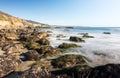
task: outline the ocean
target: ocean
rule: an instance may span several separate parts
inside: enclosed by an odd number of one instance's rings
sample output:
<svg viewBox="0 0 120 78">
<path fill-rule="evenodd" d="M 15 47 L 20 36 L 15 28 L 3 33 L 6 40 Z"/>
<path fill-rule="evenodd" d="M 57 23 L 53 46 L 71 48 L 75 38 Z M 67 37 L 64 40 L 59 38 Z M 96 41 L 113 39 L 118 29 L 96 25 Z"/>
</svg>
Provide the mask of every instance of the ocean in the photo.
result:
<svg viewBox="0 0 120 78">
<path fill-rule="evenodd" d="M 95 66 L 102 65 L 109 63 L 118 63 L 116 64 L 120 63 L 120 34 L 120 27 L 82 27 L 78 26 L 74 27 L 64 27 L 61 26 L 57 27 L 52 27 L 48 29 L 42 29 L 43 31 L 50 32 L 49 34 L 51 34 L 51 35 L 48 39 L 53 47 L 56 47 L 64 42 L 67 43 L 74 43 L 78 45 L 83 46 L 78 48 L 72 49 L 71 49 L 66 53 L 64 54 L 74 54 L 81 55 L 85 56 L 87 61 L 91 66 Z M 83 43 L 73 42 L 69 41 L 69 37 L 72 36 L 82 37 L 81 33 L 90 33 L 88 34 L 95 37 L 93 38 L 85 38 L 85 43 Z M 103 34 L 103 32 L 109 32 L 112 34 Z M 64 37 L 59 37 L 59 38 L 56 36 L 61 35 Z"/>
</svg>

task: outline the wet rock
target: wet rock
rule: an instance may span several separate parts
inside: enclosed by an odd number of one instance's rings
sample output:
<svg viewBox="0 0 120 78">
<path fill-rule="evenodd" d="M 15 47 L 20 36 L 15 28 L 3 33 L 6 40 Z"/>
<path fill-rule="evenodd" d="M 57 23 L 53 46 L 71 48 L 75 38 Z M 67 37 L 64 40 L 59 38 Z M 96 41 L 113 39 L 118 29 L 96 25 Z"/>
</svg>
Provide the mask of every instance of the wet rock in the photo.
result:
<svg viewBox="0 0 120 78">
<path fill-rule="evenodd" d="M 21 60 L 12 55 L 2 55 L 4 56 L 0 56 L 0 76 L 1 78 L 5 76 L 14 71 L 18 71 L 20 67 L 21 62 L 22 64 Z"/>
<path fill-rule="evenodd" d="M 64 27 L 66 28 L 73 29 L 75 27 Z"/>
<path fill-rule="evenodd" d="M 58 48 L 65 49 L 70 48 L 74 48 L 78 47 L 78 45 L 70 43 L 63 43 L 59 45 Z"/>
<path fill-rule="evenodd" d="M 55 68 L 60 68 L 69 67 L 73 66 L 77 64 L 87 64 L 83 56 L 79 55 L 66 55 L 62 56 L 52 60 L 51 63 Z"/>
<path fill-rule="evenodd" d="M 102 53 L 94 52 L 94 55 L 103 56 L 108 56 L 104 53 Z"/>
<path fill-rule="evenodd" d="M 34 50 L 31 50 L 25 53 L 22 53 L 20 56 L 23 61 L 39 61 L 40 60 L 40 56 L 38 52 Z"/>
<path fill-rule="evenodd" d="M 62 34 L 59 34 L 55 37 L 60 38 L 62 38 L 67 37 Z"/>
<path fill-rule="evenodd" d="M 84 42 L 86 41 L 81 38 L 74 36 L 70 36 L 69 40 L 71 41 L 78 42 Z"/>
<path fill-rule="evenodd" d="M 87 65 L 81 65 L 83 66 L 79 65 L 76 65 L 76 66 L 64 68 L 59 69 L 51 70 L 51 73 L 52 77 L 55 76 L 55 78 L 59 78 L 57 77 L 62 78 L 86 78 L 88 77 L 84 75 L 89 74 L 89 72 L 91 69 L 91 67 Z M 89 70 L 89 71 L 88 72 L 88 70 Z"/>
<path fill-rule="evenodd" d="M 109 32 L 103 32 L 103 34 L 112 34 Z"/>
<path fill-rule="evenodd" d="M 82 37 L 85 38 L 94 38 L 94 36 L 90 36 L 88 33 L 84 33 Z"/>
<path fill-rule="evenodd" d="M 87 78 L 85 77 L 90 78 L 120 78 L 120 64 L 108 64 L 106 65 L 100 66 L 93 68 L 90 70 L 89 70 L 86 72 L 80 73 L 82 72 L 78 72 L 78 78 Z M 87 72 L 88 72 L 88 73 L 87 74 Z M 84 74 L 86 75 L 83 75 Z"/>
</svg>

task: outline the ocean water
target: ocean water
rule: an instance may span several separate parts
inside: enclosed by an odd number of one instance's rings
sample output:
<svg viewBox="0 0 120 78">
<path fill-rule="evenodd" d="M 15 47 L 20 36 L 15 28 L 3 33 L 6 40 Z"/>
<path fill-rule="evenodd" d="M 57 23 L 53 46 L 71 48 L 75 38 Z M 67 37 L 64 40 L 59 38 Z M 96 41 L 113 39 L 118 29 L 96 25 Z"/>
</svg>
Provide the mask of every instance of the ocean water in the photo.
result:
<svg viewBox="0 0 120 78">
<path fill-rule="evenodd" d="M 92 66 L 105 65 L 103 64 L 114 63 L 118 63 L 116 64 L 120 63 L 120 27 L 72 27 L 74 28 L 70 27 L 58 27 L 56 28 L 54 27 L 50 29 L 46 29 L 42 31 L 52 31 L 51 36 L 48 38 L 50 42 L 53 47 L 57 47 L 58 45 L 64 43 L 62 42 L 70 43 L 74 43 L 79 45 L 83 47 L 76 48 L 74 49 L 70 49 L 67 54 L 73 54 L 82 55 L 86 57 L 88 59 L 86 59 L 89 65 L 90 64 Z M 95 37 L 96 38 L 88 38 L 84 39 L 85 41 L 85 43 L 78 43 L 69 41 L 69 37 L 72 36 L 82 37 L 83 36 L 79 33 L 89 33 L 89 35 L 91 35 Z M 61 38 L 57 38 L 56 36 L 60 34 L 61 34 L 65 37 Z M 112 34 L 103 34 L 103 32 L 109 32 Z"/>
</svg>

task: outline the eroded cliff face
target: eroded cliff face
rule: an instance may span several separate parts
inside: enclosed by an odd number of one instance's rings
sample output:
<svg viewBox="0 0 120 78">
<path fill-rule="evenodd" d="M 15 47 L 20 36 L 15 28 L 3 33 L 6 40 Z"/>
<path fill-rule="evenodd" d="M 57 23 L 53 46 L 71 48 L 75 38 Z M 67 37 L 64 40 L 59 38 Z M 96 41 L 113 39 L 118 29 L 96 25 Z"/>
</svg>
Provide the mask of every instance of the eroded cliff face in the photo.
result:
<svg viewBox="0 0 120 78">
<path fill-rule="evenodd" d="M 15 17 L 12 16 L 0 11 L 0 28 L 13 28 L 11 27 L 16 28 L 25 27 L 29 26 L 33 26 L 33 24 L 28 22 L 25 20 Z"/>
</svg>

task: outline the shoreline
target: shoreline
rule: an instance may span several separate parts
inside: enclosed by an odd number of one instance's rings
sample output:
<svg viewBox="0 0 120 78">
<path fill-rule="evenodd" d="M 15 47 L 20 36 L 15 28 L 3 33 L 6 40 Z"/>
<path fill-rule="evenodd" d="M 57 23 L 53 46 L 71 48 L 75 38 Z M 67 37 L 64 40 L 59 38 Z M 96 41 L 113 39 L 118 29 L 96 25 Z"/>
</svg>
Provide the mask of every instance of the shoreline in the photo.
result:
<svg viewBox="0 0 120 78">
<path fill-rule="evenodd" d="M 92 61 L 91 60 L 83 54 L 78 55 L 73 54 L 69 54 L 70 51 L 76 51 L 77 47 L 79 52 L 79 48 L 81 48 L 81 43 L 84 44 L 84 43 L 80 41 L 83 40 L 80 38 L 75 36 L 75 40 L 77 39 L 77 41 L 73 42 L 73 41 L 57 43 L 60 44 L 55 47 L 51 46 L 50 36 L 52 39 L 53 37 L 53 36 L 59 38 L 66 38 L 66 36 L 59 34 L 55 35 L 56 33 L 53 31 L 48 31 L 46 32 L 40 28 L 31 28 L 27 27 L 29 28 L 19 29 L 5 29 L 0 31 L 1 37 L 1 50 L 5 51 L 4 52 L 4 53 L 1 58 L 4 58 L 3 62 L 7 63 L 4 66 L 4 63 L 0 64 L 7 68 L 9 64 L 9 60 L 8 62 L 3 55 L 8 56 L 9 56 L 8 59 L 10 59 L 15 62 L 10 64 L 10 66 L 14 68 L 15 67 L 17 68 L 13 69 L 9 69 L 10 72 L 8 74 L 8 68 L 7 70 L 3 70 L 1 67 L 0 69 L 2 69 L 2 73 L 5 75 L 0 75 L 0 77 L 6 76 L 5 77 L 9 78 L 9 74 L 10 75 L 15 72 L 17 73 L 21 72 L 23 74 L 18 75 L 19 78 L 27 78 L 33 75 L 35 77 L 37 74 L 38 78 L 44 77 L 42 78 L 46 78 L 47 77 L 52 78 L 56 78 L 59 76 L 60 78 L 63 77 L 68 78 L 66 77 L 71 77 L 71 75 L 67 74 L 68 73 L 63 71 L 70 71 L 72 75 L 76 78 L 75 72 L 77 73 L 82 72 L 84 72 L 87 76 L 87 72 L 84 71 L 87 70 L 87 71 L 92 70 L 97 68 L 95 65 L 94 67 L 90 66 L 88 62 Z M 88 39 L 92 37 L 94 40 L 93 36 L 83 33 L 84 37 L 88 38 Z M 102 58 L 106 56 L 105 54 L 99 53 L 94 53 L 98 56 L 102 57 Z M 108 65 L 107 60 L 102 60 L 107 64 L 103 64 L 103 68 L 105 65 L 105 67 L 109 66 L 109 64 Z M 68 40 L 74 40 L 69 38 L 72 35 L 68 36 L 67 35 Z M 57 56 L 57 58 L 51 59 L 49 58 Z M 64 54 L 65 53 L 69 55 L 62 55 L 60 54 Z M 22 64 L 22 63 L 26 62 L 26 65 Z M 60 72 L 65 72 L 62 74 L 60 74 Z M 82 76 L 82 74 L 77 74 L 80 76 Z M 99 66 L 100 60 L 98 63 L 98 67 Z M 76 45 L 76 43 L 80 43 L 80 44 Z M 110 65 L 112 68 L 113 66 L 114 65 Z M 42 74 L 44 71 L 44 76 Z M 24 56 L 22 59 L 21 56 Z M 2 43 L 4 44 L 6 45 L 2 45 Z M 76 67 L 78 68 L 80 69 L 76 69 Z M 17 59 L 18 61 L 14 60 Z M 30 67 L 27 69 L 25 68 Z M 59 70 L 56 69 L 60 68 L 59 69 Z M 79 77 L 77 77 L 77 78 L 81 78 Z M 14 57 L 15 59 L 12 58 Z M 18 63 L 20 64 L 15 64 Z M 27 70 L 22 70 L 25 69 Z M 37 73 L 32 73 L 35 72 Z M 91 75 L 93 74 L 92 72 Z M 96 61 L 98 61 L 97 59 Z M 27 64 L 28 62 L 28 66 Z M 19 70 L 18 68 L 19 66 Z M 54 72 L 53 70 L 54 68 Z M 112 72 L 111 70 L 110 72 Z M 59 75 L 58 73 L 59 71 Z M 85 40 L 86 42 L 86 39 Z M 63 43 L 65 44 L 62 44 Z M 35 62 L 32 62 L 33 61 Z M 29 74 L 30 73 L 32 74 Z"/>
</svg>

